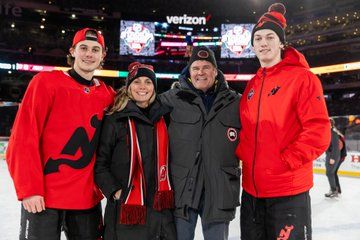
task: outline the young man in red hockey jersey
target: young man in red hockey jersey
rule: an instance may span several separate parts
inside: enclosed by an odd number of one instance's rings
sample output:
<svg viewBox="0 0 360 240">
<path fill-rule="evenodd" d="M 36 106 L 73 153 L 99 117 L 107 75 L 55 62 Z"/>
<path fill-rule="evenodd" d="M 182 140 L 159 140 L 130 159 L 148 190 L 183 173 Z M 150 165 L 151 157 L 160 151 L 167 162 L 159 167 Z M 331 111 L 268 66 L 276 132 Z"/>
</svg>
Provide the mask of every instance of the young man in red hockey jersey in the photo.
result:
<svg viewBox="0 0 360 240">
<path fill-rule="evenodd" d="M 313 184 L 313 173 L 312 169 L 313 161 L 327 149 L 330 141 L 330 125 L 322 88 L 320 80 L 311 72 L 304 56 L 292 47 L 285 47 L 285 34 L 284 30 L 286 26 L 285 7 L 281 4 L 272 4 L 267 13 L 262 15 L 252 32 L 251 42 L 261 67 L 247 85 L 240 103 L 240 116 L 242 125 L 239 144 L 237 150 L 237 155 L 242 162 L 242 182 L 243 190 L 241 202 L 241 239 L 246 240 L 289 239 L 304 240 L 311 240 L 312 236 L 311 219 L 311 208 L 309 191 Z"/>
<path fill-rule="evenodd" d="M 29 85 L 19 109 L 15 120 L 8 146 L 6 159 L 10 173 L 13 179 L 18 199 L 22 201 L 20 239 L 28 239 L 51 240 L 59 239 L 63 228 L 68 239 L 94 240 L 101 238 L 102 225 L 101 204 L 102 195 L 94 184 L 93 169 L 101 122 L 105 108 L 112 103 L 114 92 L 102 82 L 93 77 L 95 72 L 101 65 L 106 53 L 104 38 L 96 29 L 85 28 L 75 34 L 68 59 L 72 67 L 68 72 L 58 71 L 42 72 L 34 76 Z"/>
</svg>

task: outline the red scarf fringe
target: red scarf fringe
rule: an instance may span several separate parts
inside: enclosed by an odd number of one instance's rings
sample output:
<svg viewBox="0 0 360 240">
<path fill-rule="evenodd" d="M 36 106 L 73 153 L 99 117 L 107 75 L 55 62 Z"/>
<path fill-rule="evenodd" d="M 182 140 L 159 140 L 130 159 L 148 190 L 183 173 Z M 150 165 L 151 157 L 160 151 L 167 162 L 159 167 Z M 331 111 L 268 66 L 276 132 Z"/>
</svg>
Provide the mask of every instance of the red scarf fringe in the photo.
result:
<svg viewBox="0 0 360 240">
<path fill-rule="evenodd" d="M 143 205 L 135 205 L 121 204 L 120 217 L 120 223 L 122 224 L 131 225 L 136 224 L 140 224 L 144 225 L 145 224 L 146 216 L 146 207 Z"/>
<path fill-rule="evenodd" d="M 166 191 L 157 191 L 155 194 L 154 200 L 153 207 L 155 210 L 160 211 L 164 209 L 173 209 L 174 207 L 174 194 L 173 190 L 170 190 Z"/>
</svg>

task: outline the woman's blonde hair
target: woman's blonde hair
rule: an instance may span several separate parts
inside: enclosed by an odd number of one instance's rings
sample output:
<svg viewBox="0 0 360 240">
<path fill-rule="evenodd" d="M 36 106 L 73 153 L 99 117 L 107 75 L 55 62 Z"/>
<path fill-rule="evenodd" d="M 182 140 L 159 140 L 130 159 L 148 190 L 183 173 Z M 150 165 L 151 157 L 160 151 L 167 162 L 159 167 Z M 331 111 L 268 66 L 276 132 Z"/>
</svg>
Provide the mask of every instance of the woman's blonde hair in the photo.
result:
<svg viewBox="0 0 360 240">
<path fill-rule="evenodd" d="M 126 106 L 129 100 L 130 99 L 134 101 L 136 103 L 129 89 L 132 86 L 126 87 L 128 86 L 124 86 L 118 90 L 115 96 L 114 102 L 112 106 L 108 112 L 109 115 L 114 113 L 122 111 Z M 154 90 L 153 94 L 149 100 L 148 105 L 149 105 L 155 101 L 156 96 L 155 87 Z"/>
</svg>

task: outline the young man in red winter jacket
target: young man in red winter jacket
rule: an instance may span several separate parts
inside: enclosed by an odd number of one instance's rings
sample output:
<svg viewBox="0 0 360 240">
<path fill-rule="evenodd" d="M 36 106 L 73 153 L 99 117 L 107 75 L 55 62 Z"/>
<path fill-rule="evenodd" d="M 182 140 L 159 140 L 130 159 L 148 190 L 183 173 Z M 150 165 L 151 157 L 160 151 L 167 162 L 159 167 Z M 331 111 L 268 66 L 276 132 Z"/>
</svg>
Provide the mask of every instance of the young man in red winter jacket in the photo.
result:
<svg viewBox="0 0 360 240">
<path fill-rule="evenodd" d="M 101 122 L 106 107 L 112 103 L 114 92 L 102 82 L 93 77 L 95 70 L 99 68 L 106 54 L 104 38 L 99 32 L 93 29 L 86 28 L 77 32 L 74 37 L 68 60 L 72 67 L 68 72 L 59 71 L 42 72 L 34 76 L 27 89 L 17 114 L 8 146 L 6 159 L 10 173 L 13 179 L 18 199 L 22 201 L 20 239 L 27 239 L 50 240 L 60 239 L 60 232 L 63 227 L 68 239 L 82 239 L 95 240 L 101 238 L 102 222 L 101 207 L 100 203 L 102 195 L 94 183 L 93 169 L 95 161 L 95 152 L 100 132 Z"/>
<path fill-rule="evenodd" d="M 252 45 L 261 65 L 255 76 L 248 84 L 243 94 L 240 104 L 240 115 L 242 127 L 240 134 L 240 141 L 236 151 L 238 158 L 242 161 L 243 181 L 243 188 L 241 208 L 241 240 L 294 239 L 298 240 L 305 239 L 310 240 L 312 235 L 311 222 L 311 209 L 309 191 L 313 184 L 312 162 L 327 149 L 330 139 L 330 125 L 320 80 L 311 72 L 303 55 L 291 47 L 284 47 L 285 37 L 284 30 L 286 26 L 285 7 L 281 4 L 273 4 L 265 14 L 261 16 L 252 33 Z"/>
</svg>

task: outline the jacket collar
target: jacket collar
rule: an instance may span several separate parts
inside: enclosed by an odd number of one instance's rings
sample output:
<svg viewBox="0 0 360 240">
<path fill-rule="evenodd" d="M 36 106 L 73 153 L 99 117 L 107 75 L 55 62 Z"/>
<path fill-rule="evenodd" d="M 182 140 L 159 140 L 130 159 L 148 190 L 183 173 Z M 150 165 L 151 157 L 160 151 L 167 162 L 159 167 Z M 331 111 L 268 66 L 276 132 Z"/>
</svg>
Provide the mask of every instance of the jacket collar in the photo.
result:
<svg viewBox="0 0 360 240">
<path fill-rule="evenodd" d="M 176 83 L 174 88 L 175 88 L 179 90 L 176 95 L 183 100 L 192 103 L 198 98 L 199 98 L 201 102 L 200 95 L 200 94 L 204 94 L 199 90 L 195 89 L 195 88 L 189 80 L 190 76 L 189 70 L 187 65 L 182 71 L 179 77 L 177 85 Z M 215 89 L 212 90 L 216 92 L 216 94 L 217 94 L 222 91 L 229 89 L 228 84 L 225 79 L 224 75 L 222 71 L 218 70 L 218 74 L 216 78 L 217 82 L 217 85 Z"/>
<path fill-rule="evenodd" d="M 195 93 L 200 90 L 195 89 L 195 88 L 189 80 L 190 79 L 189 66 L 186 66 L 182 71 L 180 75 L 178 80 L 180 84 L 182 90 L 189 90 Z M 217 84 L 216 88 L 214 90 L 216 93 L 224 88 L 228 88 L 228 85 L 225 79 L 224 75 L 221 70 L 218 69 L 218 75 L 216 76 Z"/>
<path fill-rule="evenodd" d="M 227 83 L 224 78 L 224 75 L 219 70 L 220 76 L 219 78 L 223 80 L 219 86 L 217 94 L 212 107 L 209 113 L 208 112 L 207 120 L 211 119 L 222 109 L 229 104 L 236 100 L 236 97 L 231 92 Z M 188 81 L 184 80 L 185 75 L 180 75 L 179 82 L 174 84 L 173 88 L 180 90 L 175 94 L 182 100 L 191 104 L 195 104 L 199 106 L 203 113 L 207 113 L 201 98 L 196 92 L 192 91 L 188 85 Z"/>
<path fill-rule="evenodd" d="M 153 124 L 158 121 L 161 117 L 170 112 L 171 112 L 172 108 L 168 106 L 163 104 L 156 97 L 156 100 L 152 103 L 150 107 L 149 116 L 145 116 L 136 104 L 131 100 L 128 101 L 128 103 L 125 108 L 121 111 L 116 114 L 118 114 L 118 118 L 122 118 L 133 117 L 150 124 Z"/>
<path fill-rule="evenodd" d="M 231 94 L 231 90 L 227 90 L 229 91 L 223 91 L 219 92 L 208 115 L 206 119 L 207 123 L 209 121 L 218 114 L 218 112 L 233 102 L 237 99 L 235 95 L 234 97 L 234 94 Z"/>
<path fill-rule="evenodd" d="M 308 69 L 310 68 L 303 54 L 302 54 L 294 48 L 292 47 L 288 47 L 284 50 L 283 55 L 283 57 L 281 61 L 273 66 L 269 67 L 260 67 L 257 72 L 256 75 L 261 78 L 261 77 L 265 70 L 267 76 L 268 75 L 278 72 L 282 67 L 287 66 L 300 67 Z"/>
</svg>

